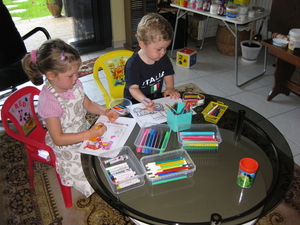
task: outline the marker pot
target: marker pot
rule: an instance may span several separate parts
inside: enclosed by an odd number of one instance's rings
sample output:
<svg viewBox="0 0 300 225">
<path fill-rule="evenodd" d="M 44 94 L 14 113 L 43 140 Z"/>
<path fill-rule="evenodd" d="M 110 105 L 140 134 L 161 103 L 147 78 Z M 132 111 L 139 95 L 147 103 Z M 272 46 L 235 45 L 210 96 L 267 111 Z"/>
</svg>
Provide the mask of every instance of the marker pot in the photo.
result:
<svg viewBox="0 0 300 225">
<path fill-rule="evenodd" d="M 183 107 L 184 109 L 185 103 L 183 102 L 179 102 L 177 106 L 176 112 L 172 111 L 171 109 L 167 108 L 167 124 L 171 127 L 174 132 L 177 132 L 178 126 L 178 125 L 183 124 L 191 124 L 192 119 L 192 115 L 193 111 L 191 109 L 190 112 L 183 112 Z"/>
<path fill-rule="evenodd" d="M 240 187 L 245 188 L 250 188 L 252 185 L 257 171 L 259 167 L 259 165 L 257 161 L 251 158 L 242 158 L 239 163 L 239 167 L 237 179 L 237 183 Z"/>
</svg>

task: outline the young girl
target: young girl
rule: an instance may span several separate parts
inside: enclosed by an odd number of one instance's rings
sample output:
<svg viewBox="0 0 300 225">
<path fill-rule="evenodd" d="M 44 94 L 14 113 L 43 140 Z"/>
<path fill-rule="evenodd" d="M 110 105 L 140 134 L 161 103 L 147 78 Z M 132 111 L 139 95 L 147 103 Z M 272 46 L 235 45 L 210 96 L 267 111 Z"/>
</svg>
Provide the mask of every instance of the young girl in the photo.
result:
<svg viewBox="0 0 300 225">
<path fill-rule="evenodd" d="M 39 96 L 38 111 L 39 114 L 45 122 L 48 130 L 46 137 L 46 143 L 53 148 L 57 161 L 57 171 L 61 177 L 62 184 L 68 186 L 72 186 L 88 197 L 94 192 L 86 178 L 82 169 L 80 158 L 81 158 L 78 149 L 82 141 L 95 137 L 102 136 L 107 127 L 102 124 L 96 124 L 90 129 L 85 117 L 87 111 L 93 114 L 97 114 L 106 115 L 113 123 L 118 117 L 118 113 L 107 109 L 90 100 L 84 93 L 82 84 L 78 79 L 77 73 L 81 64 L 81 59 L 78 51 L 60 39 L 53 39 L 44 42 L 38 50 L 34 50 L 29 54 L 25 56 L 22 62 L 23 67 L 33 84 L 38 85 L 43 84 L 43 74 L 46 76 L 45 83 Z"/>
</svg>

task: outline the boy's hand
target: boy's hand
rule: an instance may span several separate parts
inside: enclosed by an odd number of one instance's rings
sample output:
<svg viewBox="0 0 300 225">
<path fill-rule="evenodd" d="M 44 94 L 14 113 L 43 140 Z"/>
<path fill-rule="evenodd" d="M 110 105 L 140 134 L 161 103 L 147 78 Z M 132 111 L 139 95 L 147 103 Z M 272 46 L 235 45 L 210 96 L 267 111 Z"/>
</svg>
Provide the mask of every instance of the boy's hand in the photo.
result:
<svg viewBox="0 0 300 225">
<path fill-rule="evenodd" d="M 154 104 L 154 103 L 151 99 L 147 98 L 145 98 L 144 97 L 143 102 L 147 109 L 151 112 L 155 111 Z"/>
<path fill-rule="evenodd" d="M 114 122 L 115 120 L 119 118 L 119 114 L 116 112 L 112 110 L 107 110 L 105 113 L 105 114 L 108 118 L 110 122 Z"/>
<path fill-rule="evenodd" d="M 173 88 L 166 88 L 166 91 L 164 93 L 164 97 L 169 96 L 170 96 L 171 99 L 177 99 L 181 97 L 179 92 L 178 92 Z"/>
</svg>

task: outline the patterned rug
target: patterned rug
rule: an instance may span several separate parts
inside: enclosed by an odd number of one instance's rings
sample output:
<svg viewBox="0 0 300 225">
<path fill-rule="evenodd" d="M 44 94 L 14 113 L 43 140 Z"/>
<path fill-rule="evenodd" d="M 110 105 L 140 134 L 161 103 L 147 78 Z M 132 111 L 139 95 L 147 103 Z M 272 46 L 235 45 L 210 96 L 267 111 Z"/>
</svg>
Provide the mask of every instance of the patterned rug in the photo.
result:
<svg viewBox="0 0 300 225">
<path fill-rule="evenodd" d="M 94 64 L 98 57 L 82 62 L 82 64 L 78 72 L 78 76 L 79 78 L 93 73 L 93 68 Z M 99 71 L 101 69 L 100 67 Z"/>
<path fill-rule="evenodd" d="M 59 213 L 54 199 L 49 181 L 45 173 L 50 167 L 47 165 L 39 163 L 35 163 L 35 182 L 34 180 L 35 189 L 31 190 L 29 187 L 29 177 L 27 159 L 25 148 L 22 143 L 12 138 L 4 132 L 0 136 L 0 185 L 1 200 L 0 211 L 1 224 L 30 225 L 39 225 L 37 224 L 48 225 L 61 224 L 62 218 Z"/>
</svg>

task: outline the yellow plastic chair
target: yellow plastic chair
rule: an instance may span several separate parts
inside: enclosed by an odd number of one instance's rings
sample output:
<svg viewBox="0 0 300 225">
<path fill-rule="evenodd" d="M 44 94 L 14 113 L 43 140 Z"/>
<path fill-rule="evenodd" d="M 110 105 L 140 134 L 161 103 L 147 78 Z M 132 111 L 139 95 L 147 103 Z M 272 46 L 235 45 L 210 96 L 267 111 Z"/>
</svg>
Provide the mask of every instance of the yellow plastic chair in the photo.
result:
<svg viewBox="0 0 300 225">
<path fill-rule="evenodd" d="M 93 70 L 93 77 L 97 84 L 105 100 L 107 108 L 110 108 L 109 103 L 114 99 L 119 98 L 123 98 L 124 95 L 125 81 L 124 71 L 126 62 L 132 55 L 134 51 L 124 50 L 117 50 L 102 55 L 97 59 L 94 65 Z M 108 86 L 109 87 L 105 88 L 99 77 L 99 68 L 102 68 L 105 76 L 108 82 Z"/>
</svg>

